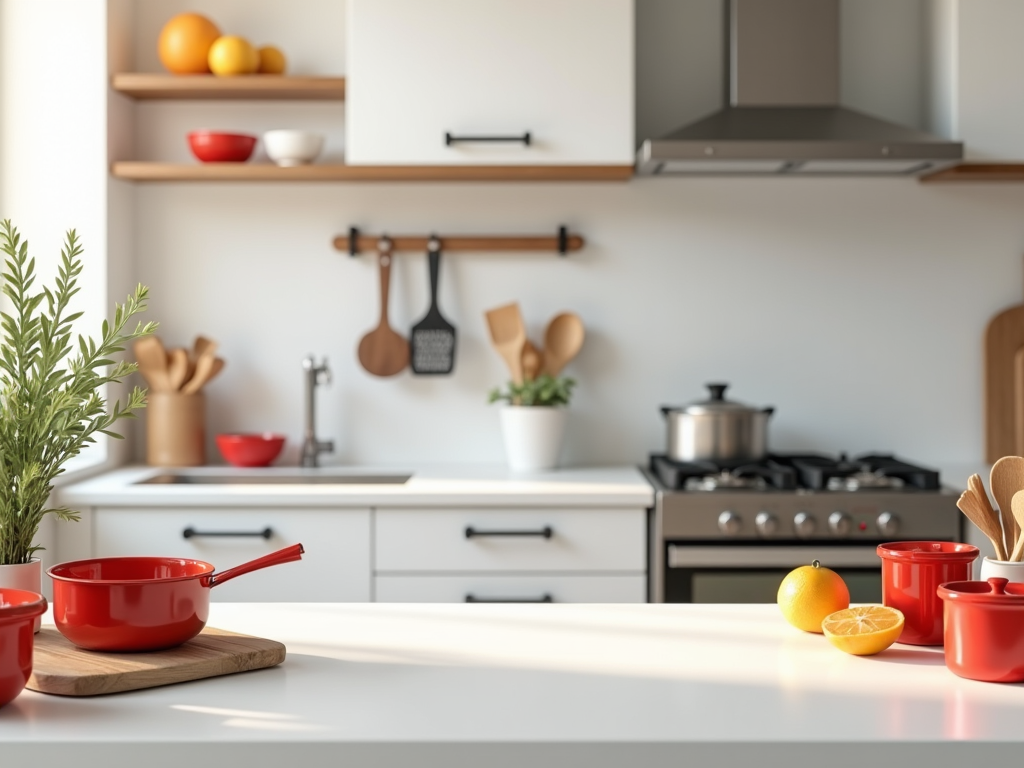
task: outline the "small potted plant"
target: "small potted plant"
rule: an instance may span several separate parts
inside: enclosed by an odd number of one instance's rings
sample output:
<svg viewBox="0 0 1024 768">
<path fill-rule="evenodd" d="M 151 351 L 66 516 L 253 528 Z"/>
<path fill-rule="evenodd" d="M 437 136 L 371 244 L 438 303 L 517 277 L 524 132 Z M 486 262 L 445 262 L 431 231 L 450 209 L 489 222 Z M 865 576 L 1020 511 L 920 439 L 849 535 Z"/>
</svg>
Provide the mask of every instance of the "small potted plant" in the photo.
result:
<svg viewBox="0 0 1024 768">
<path fill-rule="evenodd" d="M 134 363 L 110 359 L 125 348 L 127 342 L 154 332 L 156 323 L 137 324 L 130 332 L 124 331 L 132 317 L 145 310 L 148 290 L 140 284 L 123 305 L 115 305 L 113 322 L 103 321 L 99 342 L 79 335 L 73 342 L 72 325 L 83 313 L 69 311 L 70 300 L 78 291 L 82 249 L 74 230 L 68 231 L 54 286 L 35 290 L 35 261 L 28 256 L 28 246 L 8 220 L 0 222 L 0 250 L 6 258 L 1 280 L 7 306 L 0 324 L 0 586 L 40 592 L 41 568 L 34 542 L 41 522 L 48 514 L 62 520 L 78 520 L 78 514 L 70 509 L 48 507 L 55 477 L 62 473 L 64 464 L 94 440 L 97 433 L 120 438 L 110 427 L 145 404 L 145 390 L 134 388 L 123 408 L 118 401 L 109 412 L 102 391 L 106 385 L 119 382 L 136 370 Z"/>
<path fill-rule="evenodd" d="M 489 402 L 504 401 L 500 416 L 508 464 L 513 471 L 524 472 L 551 469 L 557 466 L 567 422 L 567 408 L 576 382 L 571 378 L 543 374 L 533 379 L 525 380 L 521 383 L 509 382 L 504 391 L 496 387 L 490 394 Z"/>
</svg>

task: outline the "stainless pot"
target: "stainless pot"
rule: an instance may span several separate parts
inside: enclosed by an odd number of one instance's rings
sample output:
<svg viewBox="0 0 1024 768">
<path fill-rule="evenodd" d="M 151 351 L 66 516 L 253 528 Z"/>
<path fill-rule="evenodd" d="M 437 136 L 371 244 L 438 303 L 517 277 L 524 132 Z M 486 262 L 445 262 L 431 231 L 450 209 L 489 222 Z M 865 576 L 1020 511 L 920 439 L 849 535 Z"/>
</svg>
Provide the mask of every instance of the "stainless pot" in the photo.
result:
<svg viewBox="0 0 1024 768">
<path fill-rule="evenodd" d="M 680 407 L 663 406 L 661 410 L 668 423 L 667 453 L 670 459 L 682 462 L 707 461 L 729 464 L 757 461 L 765 457 L 768 451 L 767 443 L 768 421 L 774 408 L 755 408 L 725 399 L 724 394 L 728 384 L 707 384 L 711 394 L 710 399 Z"/>
</svg>

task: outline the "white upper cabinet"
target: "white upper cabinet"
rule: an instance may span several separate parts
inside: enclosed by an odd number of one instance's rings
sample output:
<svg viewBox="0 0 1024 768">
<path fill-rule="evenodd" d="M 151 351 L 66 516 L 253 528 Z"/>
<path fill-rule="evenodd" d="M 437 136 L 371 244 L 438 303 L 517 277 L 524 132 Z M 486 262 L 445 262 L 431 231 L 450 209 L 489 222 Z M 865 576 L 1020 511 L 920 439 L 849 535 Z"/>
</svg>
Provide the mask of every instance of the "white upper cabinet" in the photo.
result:
<svg viewBox="0 0 1024 768">
<path fill-rule="evenodd" d="M 348 0 L 347 33 L 346 160 L 351 165 L 632 165 L 634 154 L 634 0 Z"/>
</svg>

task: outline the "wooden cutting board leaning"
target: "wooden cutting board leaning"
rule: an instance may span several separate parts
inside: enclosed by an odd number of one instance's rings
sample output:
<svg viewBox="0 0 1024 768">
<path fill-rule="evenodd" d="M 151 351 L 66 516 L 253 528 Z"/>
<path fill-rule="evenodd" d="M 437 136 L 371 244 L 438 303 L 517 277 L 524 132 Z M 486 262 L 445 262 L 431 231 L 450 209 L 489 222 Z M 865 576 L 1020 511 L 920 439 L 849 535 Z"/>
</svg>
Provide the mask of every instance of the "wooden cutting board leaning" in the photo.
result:
<svg viewBox="0 0 1024 768">
<path fill-rule="evenodd" d="M 993 464 L 1003 456 L 1024 455 L 1024 402 L 1018 394 L 1024 395 L 1024 356 L 1018 361 L 1018 355 L 1024 347 L 1024 304 L 1018 304 L 1002 311 L 993 317 L 986 328 L 984 342 L 984 399 L 985 421 L 985 455 L 987 463 Z"/>
<path fill-rule="evenodd" d="M 272 667 L 284 662 L 286 647 L 277 641 L 233 633 L 208 627 L 194 639 L 180 646 L 162 651 L 139 653 L 107 653 L 84 650 L 73 645 L 52 626 L 44 626 L 35 637 L 32 674 L 27 685 L 29 689 L 43 693 L 70 696 L 89 696 L 130 691 Z"/>
</svg>

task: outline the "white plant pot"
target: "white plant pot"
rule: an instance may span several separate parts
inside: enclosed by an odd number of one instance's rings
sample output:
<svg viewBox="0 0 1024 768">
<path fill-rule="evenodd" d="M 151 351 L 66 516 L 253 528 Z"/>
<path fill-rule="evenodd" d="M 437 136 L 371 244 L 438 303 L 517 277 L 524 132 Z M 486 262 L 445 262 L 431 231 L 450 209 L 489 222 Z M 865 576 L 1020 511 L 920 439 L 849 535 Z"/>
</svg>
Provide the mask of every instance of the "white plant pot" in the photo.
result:
<svg viewBox="0 0 1024 768">
<path fill-rule="evenodd" d="M 0 565 L 0 589 L 4 588 L 22 590 L 42 594 L 41 585 L 41 560 L 33 557 L 28 563 L 11 565 Z M 35 632 L 39 632 L 41 624 L 41 618 L 36 618 L 34 627 Z"/>
<path fill-rule="evenodd" d="M 520 406 L 508 405 L 501 408 L 500 415 L 507 460 L 510 469 L 515 472 L 528 472 L 552 469 L 557 466 L 569 413 L 565 407 L 541 406 Z"/>
</svg>

